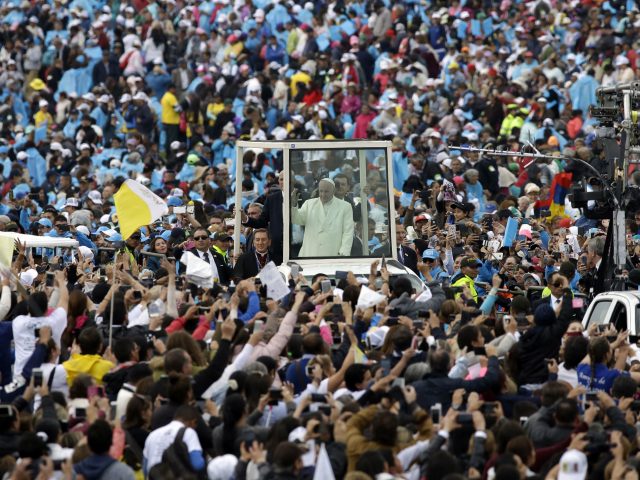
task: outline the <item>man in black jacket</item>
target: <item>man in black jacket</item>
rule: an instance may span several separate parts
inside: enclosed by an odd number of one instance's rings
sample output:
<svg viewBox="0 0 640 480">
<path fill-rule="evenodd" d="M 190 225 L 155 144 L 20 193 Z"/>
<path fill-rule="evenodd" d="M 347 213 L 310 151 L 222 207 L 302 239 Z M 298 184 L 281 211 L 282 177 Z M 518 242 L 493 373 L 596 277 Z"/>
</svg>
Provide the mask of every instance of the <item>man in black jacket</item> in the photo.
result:
<svg viewBox="0 0 640 480">
<path fill-rule="evenodd" d="M 269 250 L 270 244 L 269 232 L 265 229 L 256 229 L 253 233 L 253 248 L 242 254 L 238 259 L 234 267 L 233 277 L 236 282 L 256 276 L 265 266 L 272 259 Z"/>
<path fill-rule="evenodd" d="M 403 225 L 397 222 L 396 227 L 396 240 L 398 247 L 398 261 L 418 275 L 418 263 L 417 254 L 414 249 L 403 244 L 406 242 L 406 231 Z"/>
<path fill-rule="evenodd" d="M 232 270 L 228 262 L 227 254 L 228 244 L 231 237 L 224 232 L 218 232 L 211 238 L 209 233 L 205 228 L 199 227 L 194 231 L 193 236 L 195 243 L 195 248 L 187 250 L 194 255 L 212 266 L 212 276 L 217 277 L 219 282 L 224 285 L 228 285 L 232 277 Z M 181 272 L 184 272 L 185 268 L 181 263 Z"/>
<path fill-rule="evenodd" d="M 273 193 L 270 193 L 266 200 L 260 217 L 256 219 L 250 218 L 242 212 L 242 225 L 254 228 L 267 228 L 270 236 L 272 248 L 271 247 L 272 259 L 277 265 L 282 264 L 283 256 L 283 196 L 282 191 L 284 180 L 284 176 L 280 174 L 279 179 L 280 189 L 274 189 Z"/>
<path fill-rule="evenodd" d="M 441 403 L 443 413 L 449 409 L 453 392 L 458 389 L 463 389 L 467 392 L 475 391 L 481 392 L 499 387 L 500 383 L 500 370 L 497 356 L 497 351 L 495 347 L 489 345 L 485 347 L 488 358 L 488 367 L 484 377 L 471 380 L 465 380 L 461 378 L 450 378 L 448 374 L 452 364 L 449 353 L 441 349 L 434 352 L 428 361 L 431 367 L 431 373 L 421 380 L 413 383 L 417 396 L 417 402 L 422 408 L 429 410 L 431 406 Z"/>
</svg>

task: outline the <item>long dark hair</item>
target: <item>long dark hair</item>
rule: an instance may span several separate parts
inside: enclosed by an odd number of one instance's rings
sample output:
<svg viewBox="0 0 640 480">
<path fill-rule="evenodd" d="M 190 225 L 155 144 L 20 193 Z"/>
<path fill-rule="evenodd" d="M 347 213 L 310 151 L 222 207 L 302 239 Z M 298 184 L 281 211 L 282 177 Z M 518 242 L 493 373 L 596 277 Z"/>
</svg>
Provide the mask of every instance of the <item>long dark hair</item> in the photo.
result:
<svg viewBox="0 0 640 480">
<path fill-rule="evenodd" d="M 246 402 L 244 397 L 239 394 L 231 394 L 226 397 L 223 405 L 222 414 L 223 423 L 222 428 L 222 449 L 224 454 L 235 454 L 235 439 L 237 430 L 236 425 L 246 412 Z"/>
<path fill-rule="evenodd" d="M 145 427 L 145 420 L 143 415 L 146 410 L 151 408 L 151 404 L 149 400 L 140 395 L 134 395 L 129 401 L 127 405 L 125 416 L 122 426 L 122 428 L 126 430 L 136 428 Z"/>
<path fill-rule="evenodd" d="M 590 363 L 591 375 L 589 388 L 591 389 L 593 386 L 595 375 L 595 369 L 598 364 L 604 364 L 607 356 L 610 350 L 610 346 L 606 337 L 598 337 L 590 342 L 588 352 Z"/>
</svg>

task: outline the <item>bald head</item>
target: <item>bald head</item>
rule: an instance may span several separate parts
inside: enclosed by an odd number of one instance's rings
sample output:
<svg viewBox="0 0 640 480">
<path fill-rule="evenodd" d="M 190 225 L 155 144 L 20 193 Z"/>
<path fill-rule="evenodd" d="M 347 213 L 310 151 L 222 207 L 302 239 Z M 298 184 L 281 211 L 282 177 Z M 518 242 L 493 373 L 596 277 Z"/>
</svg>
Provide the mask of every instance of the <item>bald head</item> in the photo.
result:
<svg viewBox="0 0 640 480">
<path fill-rule="evenodd" d="M 322 179 L 319 183 L 318 190 L 320 199 L 323 204 L 329 202 L 333 199 L 335 191 L 335 185 L 333 181 L 329 179 Z"/>
</svg>

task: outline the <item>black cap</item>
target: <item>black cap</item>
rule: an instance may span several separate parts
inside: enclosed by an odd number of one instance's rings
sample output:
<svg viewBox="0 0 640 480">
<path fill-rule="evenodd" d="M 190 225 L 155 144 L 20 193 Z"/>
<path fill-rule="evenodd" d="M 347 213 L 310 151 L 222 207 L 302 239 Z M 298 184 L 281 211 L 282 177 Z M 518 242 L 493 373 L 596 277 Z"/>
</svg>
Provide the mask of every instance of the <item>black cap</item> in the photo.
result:
<svg viewBox="0 0 640 480">
<path fill-rule="evenodd" d="M 226 241 L 232 239 L 232 237 L 225 232 L 223 231 L 218 231 L 220 232 L 216 232 L 212 237 L 212 241 Z"/>
<path fill-rule="evenodd" d="M 47 436 L 46 443 L 56 443 L 61 430 L 60 425 L 58 421 L 50 418 L 44 418 L 37 422 L 35 429 L 37 433 L 43 433 Z"/>
</svg>

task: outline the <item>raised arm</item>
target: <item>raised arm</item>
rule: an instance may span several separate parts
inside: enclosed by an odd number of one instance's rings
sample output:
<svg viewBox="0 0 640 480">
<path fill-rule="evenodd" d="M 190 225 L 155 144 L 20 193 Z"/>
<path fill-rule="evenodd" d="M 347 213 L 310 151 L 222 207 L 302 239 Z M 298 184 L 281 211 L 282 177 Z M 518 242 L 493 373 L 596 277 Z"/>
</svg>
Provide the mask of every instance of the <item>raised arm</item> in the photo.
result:
<svg viewBox="0 0 640 480">
<path fill-rule="evenodd" d="M 58 301 L 57 308 L 61 308 L 68 312 L 69 293 L 67 287 L 66 279 L 66 275 L 64 271 L 58 270 L 55 274 L 55 279 L 59 293 L 59 297 Z"/>
</svg>

